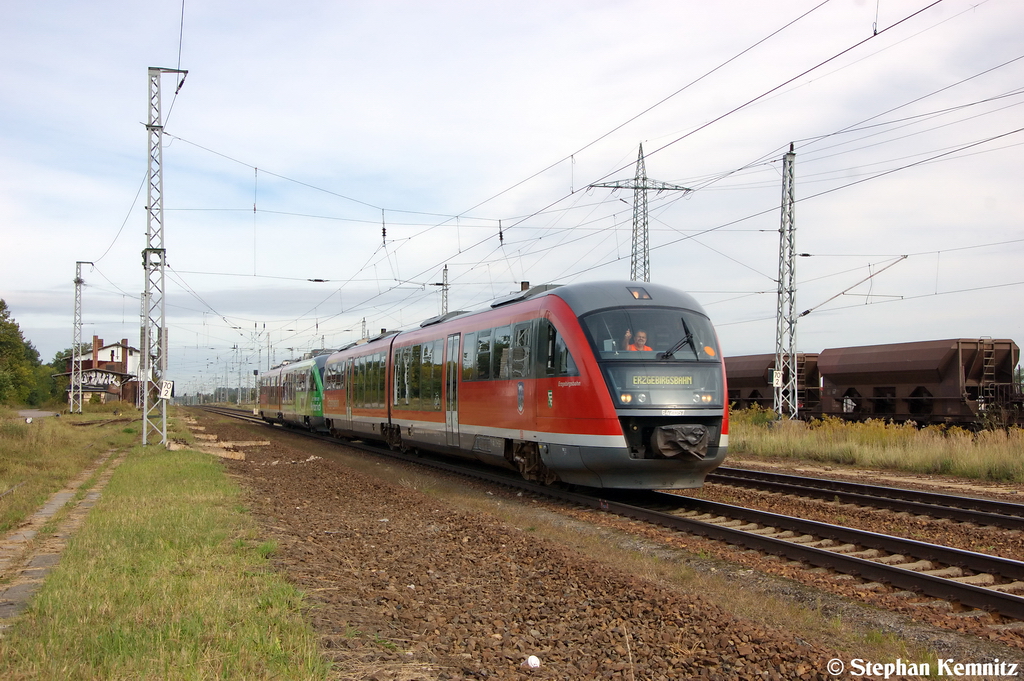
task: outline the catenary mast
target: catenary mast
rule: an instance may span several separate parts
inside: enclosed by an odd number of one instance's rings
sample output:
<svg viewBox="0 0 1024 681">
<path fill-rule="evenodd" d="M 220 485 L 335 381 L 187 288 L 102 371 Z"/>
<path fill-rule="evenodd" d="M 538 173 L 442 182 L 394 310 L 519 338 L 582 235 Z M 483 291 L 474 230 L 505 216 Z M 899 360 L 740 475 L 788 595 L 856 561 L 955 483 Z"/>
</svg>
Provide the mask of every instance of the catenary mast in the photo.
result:
<svg viewBox="0 0 1024 681">
<path fill-rule="evenodd" d="M 777 307 L 776 351 L 775 372 L 773 377 L 774 395 L 774 411 L 780 418 L 785 415 L 792 419 L 798 417 L 798 368 L 796 359 L 795 264 L 795 217 L 794 172 L 795 154 L 791 143 L 790 150 L 783 158 L 783 180 L 781 213 Z"/>
<path fill-rule="evenodd" d="M 86 264 L 90 265 L 94 263 L 79 261 L 76 264 L 75 288 L 73 341 L 72 348 L 72 365 L 69 390 L 69 413 L 83 413 L 83 386 L 84 374 L 82 364 L 82 329 L 83 325 L 82 314 L 82 287 L 84 283 L 82 276 L 82 265 Z"/>
<path fill-rule="evenodd" d="M 164 241 L 164 227 L 162 151 L 161 75 L 167 73 L 181 73 L 183 82 L 187 71 L 150 66 L 148 70 L 149 86 L 148 146 L 147 203 L 147 247 L 141 252 L 145 276 L 145 286 L 142 303 L 141 362 L 139 382 L 143 393 L 142 445 L 147 445 L 151 438 L 167 446 L 167 425 L 166 408 L 168 395 L 161 397 L 161 382 L 165 379 L 167 367 L 167 335 L 165 323 L 165 277 L 166 251 Z"/>
</svg>

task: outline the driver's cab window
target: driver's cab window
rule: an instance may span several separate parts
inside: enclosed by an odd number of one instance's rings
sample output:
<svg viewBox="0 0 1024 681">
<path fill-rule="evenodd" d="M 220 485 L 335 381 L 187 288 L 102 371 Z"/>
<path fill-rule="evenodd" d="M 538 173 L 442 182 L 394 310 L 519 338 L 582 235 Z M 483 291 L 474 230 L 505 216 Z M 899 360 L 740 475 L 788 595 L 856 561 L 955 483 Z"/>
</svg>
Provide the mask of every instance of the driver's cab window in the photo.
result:
<svg viewBox="0 0 1024 681">
<path fill-rule="evenodd" d="M 587 331 L 597 355 L 603 359 L 637 359 L 718 360 L 715 336 L 710 324 L 706 318 L 688 311 L 669 308 L 647 308 L 643 309 L 620 309 L 594 313 L 584 319 Z"/>
<path fill-rule="evenodd" d="M 554 326 L 544 318 L 539 325 L 540 342 L 539 344 L 540 350 L 538 359 L 540 363 L 541 374 L 547 376 L 576 376 L 579 372 L 564 339 Z"/>
</svg>

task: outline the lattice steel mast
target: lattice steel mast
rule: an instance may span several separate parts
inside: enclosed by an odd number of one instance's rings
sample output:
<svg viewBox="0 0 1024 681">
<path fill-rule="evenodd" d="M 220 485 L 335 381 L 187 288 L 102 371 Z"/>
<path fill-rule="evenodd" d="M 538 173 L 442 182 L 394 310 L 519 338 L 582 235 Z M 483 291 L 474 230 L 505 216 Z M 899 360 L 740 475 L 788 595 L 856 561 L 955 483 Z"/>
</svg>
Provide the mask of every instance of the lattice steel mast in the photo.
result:
<svg viewBox="0 0 1024 681">
<path fill-rule="evenodd" d="M 446 315 L 448 312 L 448 293 L 449 289 L 448 278 L 448 266 L 445 264 L 443 271 L 443 277 L 442 282 L 437 283 L 433 283 L 430 285 L 441 287 L 442 296 L 441 315 Z"/>
<path fill-rule="evenodd" d="M 647 178 L 643 151 L 641 142 L 637 162 L 634 180 L 622 180 L 613 182 L 592 184 L 588 187 L 599 187 L 617 189 L 634 189 L 631 270 L 631 280 L 650 282 L 649 232 L 647 191 L 682 191 L 689 194 L 692 189 Z"/>
<path fill-rule="evenodd" d="M 141 360 L 139 380 L 143 395 L 142 445 L 148 444 L 151 435 L 166 447 L 167 439 L 166 399 L 160 399 L 158 386 L 165 376 L 167 368 L 167 336 L 165 324 L 165 265 L 162 157 L 161 75 L 165 73 L 179 73 L 185 75 L 187 71 L 150 66 L 148 70 L 149 86 L 148 133 L 147 247 L 141 252 L 145 274 L 145 286 L 142 303 Z"/>
<path fill-rule="evenodd" d="M 774 392 L 774 411 L 780 417 L 786 415 L 791 419 L 798 417 L 798 368 L 796 360 L 795 263 L 795 218 L 794 173 L 795 154 L 791 143 L 790 150 L 783 158 L 783 178 L 780 233 L 775 372 L 773 380 Z"/>
<path fill-rule="evenodd" d="M 82 344 L 82 286 L 84 282 L 82 275 L 82 265 L 87 264 L 92 266 L 93 262 L 76 261 L 74 316 L 73 341 L 72 348 L 72 365 L 69 390 L 69 413 L 83 413 L 83 374 L 81 350 Z"/>
</svg>

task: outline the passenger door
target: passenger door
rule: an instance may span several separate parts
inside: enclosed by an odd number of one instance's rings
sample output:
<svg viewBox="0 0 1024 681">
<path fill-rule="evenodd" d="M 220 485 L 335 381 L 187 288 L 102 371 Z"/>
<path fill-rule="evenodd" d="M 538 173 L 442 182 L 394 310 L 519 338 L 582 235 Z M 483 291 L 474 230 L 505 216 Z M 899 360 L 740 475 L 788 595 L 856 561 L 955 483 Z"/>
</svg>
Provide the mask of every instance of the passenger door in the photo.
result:
<svg viewBox="0 0 1024 681">
<path fill-rule="evenodd" d="M 448 446 L 459 447 L 458 396 L 458 392 L 461 369 L 460 340 L 460 334 L 456 333 L 448 336 L 447 341 L 445 365 L 445 396 L 446 442 Z"/>
</svg>

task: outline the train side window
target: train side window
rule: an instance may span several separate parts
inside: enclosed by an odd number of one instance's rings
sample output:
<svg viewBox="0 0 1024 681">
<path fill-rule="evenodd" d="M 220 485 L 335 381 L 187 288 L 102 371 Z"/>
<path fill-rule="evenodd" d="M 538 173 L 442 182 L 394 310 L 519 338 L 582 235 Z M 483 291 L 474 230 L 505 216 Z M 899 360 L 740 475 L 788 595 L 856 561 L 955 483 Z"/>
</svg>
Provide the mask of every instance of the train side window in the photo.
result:
<svg viewBox="0 0 1024 681">
<path fill-rule="evenodd" d="M 563 338 L 559 335 L 556 344 L 558 375 L 563 376 L 575 376 L 579 374 L 578 370 L 567 346 Z"/>
<path fill-rule="evenodd" d="M 374 359 L 374 355 L 370 355 L 364 358 L 363 369 L 363 407 L 372 408 L 375 404 L 375 382 Z"/>
<path fill-rule="evenodd" d="M 394 369 L 393 405 L 397 407 L 403 407 L 408 405 L 408 389 L 406 359 L 408 352 L 408 348 L 396 348 L 394 356 L 394 360 L 395 364 Z"/>
<path fill-rule="evenodd" d="M 376 364 L 376 355 L 371 355 L 367 357 L 366 364 L 365 405 L 371 408 L 376 406 L 377 402 L 377 398 L 376 381 L 377 377 Z"/>
<path fill-rule="evenodd" d="M 429 410 L 433 408 L 432 395 L 432 374 L 434 358 L 434 348 L 432 343 L 424 343 L 422 347 L 419 367 L 420 380 L 419 389 L 420 401 L 419 408 L 423 410 Z"/>
<path fill-rule="evenodd" d="M 508 379 L 510 376 L 510 359 L 509 352 L 511 348 L 512 334 L 510 325 L 494 329 L 493 340 L 493 358 L 494 370 L 492 375 L 501 379 Z"/>
<path fill-rule="evenodd" d="M 516 324 L 513 331 L 510 361 L 510 378 L 524 378 L 529 377 L 531 337 L 532 322 Z"/>
<path fill-rule="evenodd" d="M 542 360 L 544 375 L 549 376 L 571 376 L 578 375 L 578 371 L 570 352 L 564 340 L 555 327 L 548 321 L 544 320 L 541 326 Z"/>
<path fill-rule="evenodd" d="M 373 398 L 370 386 L 370 356 L 363 356 L 359 358 L 359 407 L 370 407 L 370 403 Z"/>
<path fill-rule="evenodd" d="M 353 378 L 352 376 L 353 390 L 352 400 L 354 406 L 362 406 L 362 358 L 355 358 L 353 365 Z"/>
<path fill-rule="evenodd" d="M 370 389 L 370 356 L 359 357 L 359 407 L 369 407 L 373 394 Z"/>
<path fill-rule="evenodd" d="M 436 340 L 433 342 L 432 357 L 432 376 L 430 384 L 430 402 L 429 406 L 424 403 L 424 408 L 434 411 L 439 411 L 442 409 L 441 398 L 441 389 L 444 375 L 443 362 L 442 364 L 443 356 L 444 344 L 442 340 Z"/>
<path fill-rule="evenodd" d="M 375 382 L 375 389 L 374 406 L 380 408 L 386 407 L 386 383 L 385 354 L 379 353 L 374 356 Z"/>
<path fill-rule="evenodd" d="M 408 402 L 410 409 L 420 409 L 420 404 L 421 384 L 420 377 L 421 371 L 420 366 L 422 346 L 417 345 L 409 348 L 408 369 L 409 397 Z"/>
<path fill-rule="evenodd" d="M 491 351 L 492 329 L 480 330 L 477 335 L 477 348 L 476 367 L 477 379 L 484 380 L 491 378 Z"/>
<path fill-rule="evenodd" d="M 369 408 L 374 406 L 375 396 L 374 373 L 374 359 L 372 354 L 363 358 L 362 367 L 362 406 Z"/>
<path fill-rule="evenodd" d="M 395 404 L 402 409 L 409 409 L 413 393 L 413 346 L 407 346 L 395 353 L 394 364 L 394 382 L 396 395 Z"/>
<path fill-rule="evenodd" d="M 476 333 L 472 332 L 464 335 L 462 346 L 462 381 L 476 380 Z"/>
<path fill-rule="evenodd" d="M 374 354 L 374 407 L 384 407 L 384 384 L 387 377 L 384 371 L 384 354 Z"/>
</svg>

